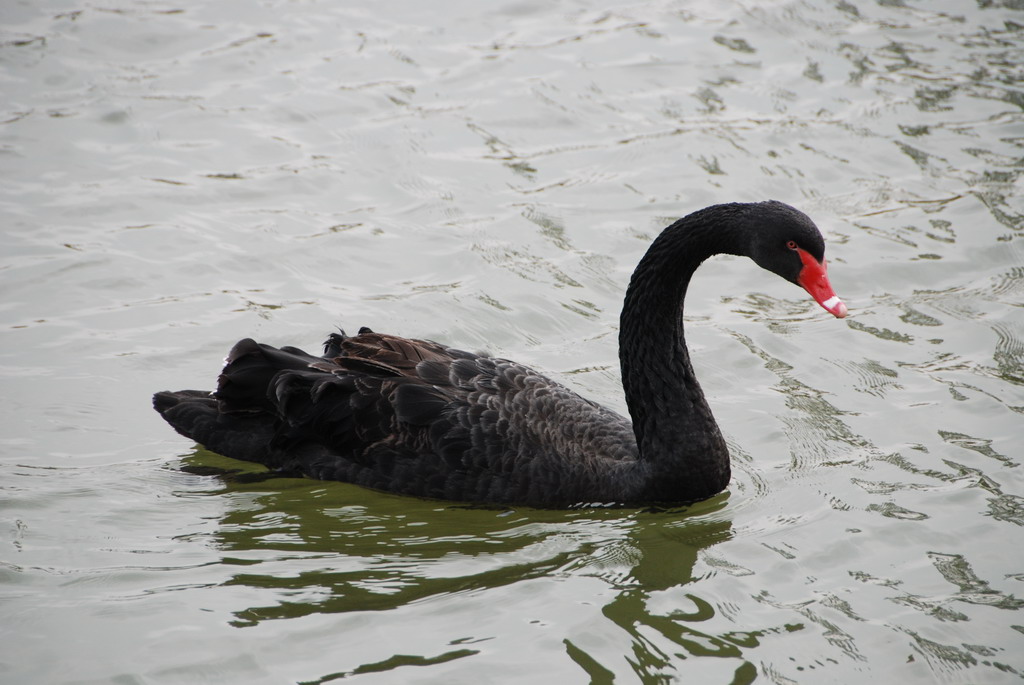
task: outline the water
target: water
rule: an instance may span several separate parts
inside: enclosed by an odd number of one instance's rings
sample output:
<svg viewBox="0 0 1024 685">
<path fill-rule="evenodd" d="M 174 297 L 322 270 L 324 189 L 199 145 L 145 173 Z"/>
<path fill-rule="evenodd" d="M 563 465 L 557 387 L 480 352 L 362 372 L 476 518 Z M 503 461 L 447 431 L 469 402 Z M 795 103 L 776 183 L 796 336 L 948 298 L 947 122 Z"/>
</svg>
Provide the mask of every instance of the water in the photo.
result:
<svg viewBox="0 0 1024 685">
<path fill-rule="evenodd" d="M 547 3 L 109 2 L 10 0 L 0 7 L 0 131 L 2 458 L 0 680 L 13 683 L 637 682 L 764 683 L 1005 683 L 1024 675 L 1024 482 L 1019 445 L 1024 437 L 1022 7 L 1012 0 L 943 1 Z M 656 231 L 680 215 L 711 203 L 768 199 L 793 203 L 816 219 L 826 236 L 833 284 L 852 309 L 850 319 L 834 321 L 798 290 L 737 258 L 717 258 L 699 271 L 688 298 L 688 337 L 698 373 L 733 452 L 736 474 L 728 491 L 704 503 L 672 511 L 480 509 L 388 496 L 343 484 L 281 479 L 252 483 L 203 473 L 250 468 L 198 450 L 170 431 L 148 405 L 155 389 L 211 386 L 225 351 L 240 336 L 313 349 L 336 324 L 425 337 L 521 360 L 622 411 L 615 347 L 618 312 L 629 273 Z"/>
</svg>

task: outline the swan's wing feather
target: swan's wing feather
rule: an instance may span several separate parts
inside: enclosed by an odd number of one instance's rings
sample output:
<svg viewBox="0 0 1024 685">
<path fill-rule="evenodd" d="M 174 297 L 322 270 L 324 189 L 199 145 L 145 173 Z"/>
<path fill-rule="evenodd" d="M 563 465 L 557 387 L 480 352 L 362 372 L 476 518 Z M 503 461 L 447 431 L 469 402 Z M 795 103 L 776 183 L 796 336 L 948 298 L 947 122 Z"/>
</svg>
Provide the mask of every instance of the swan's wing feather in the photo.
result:
<svg viewBox="0 0 1024 685">
<path fill-rule="evenodd" d="M 363 328 L 359 335 L 348 337 L 343 334 L 332 334 L 325 344 L 325 352 L 331 360 L 344 364 L 346 360 L 359 360 L 364 363 L 372 363 L 381 364 L 405 373 L 411 373 L 418 363 L 425 360 L 440 361 L 449 361 L 464 354 L 460 351 L 451 349 L 432 341 L 404 338 L 397 336 L 376 333 Z"/>
<path fill-rule="evenodd" d="M 432 386 L 418 383 L 403 383 L 396 386 L 391 402 L 395 410 L 395 417 L 398 421 L 414 426 L 429 426 L 440 419 L 445 409 L 449 406 L 451 398 Z"/>
</svg>

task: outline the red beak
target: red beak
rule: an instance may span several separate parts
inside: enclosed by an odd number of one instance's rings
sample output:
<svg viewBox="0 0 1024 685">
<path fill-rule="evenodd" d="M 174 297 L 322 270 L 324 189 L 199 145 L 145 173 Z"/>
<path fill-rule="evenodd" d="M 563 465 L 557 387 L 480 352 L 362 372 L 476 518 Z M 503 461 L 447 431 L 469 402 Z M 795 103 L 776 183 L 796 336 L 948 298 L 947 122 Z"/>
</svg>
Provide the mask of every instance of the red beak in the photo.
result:
<svg viewBox="0 0 1024 685">
<path fill-rule="evenodd" d="M 825 309 L 838 318 L 844 318 L 848 312 L 847 307 L 835 293 L 827 277 L 827 267 L 825 261 L 819 263 L 812 255 L 800 248 L 795 249 L 804 265 L 797 279 L 798 284 L 802 287 Z"/>
</svg>

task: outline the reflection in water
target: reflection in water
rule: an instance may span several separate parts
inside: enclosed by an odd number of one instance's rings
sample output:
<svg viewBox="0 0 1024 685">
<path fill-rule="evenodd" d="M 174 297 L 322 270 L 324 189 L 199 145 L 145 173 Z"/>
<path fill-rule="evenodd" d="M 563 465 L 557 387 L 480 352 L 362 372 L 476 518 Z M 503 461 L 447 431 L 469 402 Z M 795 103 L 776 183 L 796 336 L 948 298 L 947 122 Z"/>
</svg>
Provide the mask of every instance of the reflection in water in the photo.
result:
<svg viewBox="0 0 1024 685">
<path fill-rule="evenodd" d="M 659 511 L 589 509 L 560 512 L 469 507 L 391 496 L 341 483 L 228 476 L 224 492 L 235 504 L 224 516 L 214 537 L 226 564 L 240 567 L 224 585 L 255 589 L 274 601 L 234 611 L 233 625 L 242 629 L 268 621 L 332 613 L 386 611 L 446 596 L 487 592 L 533 579 L 582 576 L 600 579 L 613 591 L 600 613 L 631 641 L 628 660 L 635 672 L 646 679 L 671 670 L 677 658 L 712 657 L 735 659 L 736 682 L 752 682 L 757 670 L 744 656 L 744 649 L 757 646 L 762 635 L 800 630 L 801 625 L 777 625 L 754 630 L 709 630 L 701 625 L 722 626 L 715 603 L 683 589 L 692 582 L 699 552 L 732 537 L 731 522 L 720 518 L 729 496 L 725 494 L 689 508 Z M 610 670 L 583 645 L 565 637 L 566 655 L 597 680 Z M 189 471 L 210 471 L 210 464 L 237 464 L 201 450 L 185 460 Z M 427 657 L 396 657 L 395 661 L 363 665 L 347 674 L 417 664 Z M 437 657 L 444 661 L 476 653 L 463 648 Z"/>
</svg>

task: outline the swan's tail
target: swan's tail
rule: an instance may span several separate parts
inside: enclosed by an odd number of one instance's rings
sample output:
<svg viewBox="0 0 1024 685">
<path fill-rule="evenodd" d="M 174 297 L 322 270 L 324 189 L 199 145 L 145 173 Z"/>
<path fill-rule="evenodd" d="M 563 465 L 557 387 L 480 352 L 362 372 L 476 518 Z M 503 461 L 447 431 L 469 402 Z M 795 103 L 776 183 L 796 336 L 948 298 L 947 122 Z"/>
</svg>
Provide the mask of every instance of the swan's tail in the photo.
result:
<svg viewBox="0 0 1024 685">
<path fill-rule="evenodd" d="M 308 369 L 312 363 L 324 361 L 295 348 L 274 348 L 245 338 L 234 346 L 226 359 L 227 363 L 218 380 L 217 393 L 193 390 L 157 392 L 153 399 L 154 408 L 178 433 L 199 443 L 209 450 L 231 458 L 263 464 L 271 468 L 283 468 L 284 454 L 272 448 L 272 441 L 279 427 L 277 408 L 268 396 L 271 382 L 278 373 L 287 370 Z"/>
<path fill-rule="evenodd" d="M 223 413 L 219 410 L 217 400 L 207 391 L 184 390 L 157 392 L 153 398 L 153 406 L 169 424 L 180 434 L 202 445 L 209 450 L 232 458 L 264 464 L 271 467 L 276 466 L 269 447 L 274 431 L 274 422 L 264 413 Z"/>
</svg>

